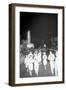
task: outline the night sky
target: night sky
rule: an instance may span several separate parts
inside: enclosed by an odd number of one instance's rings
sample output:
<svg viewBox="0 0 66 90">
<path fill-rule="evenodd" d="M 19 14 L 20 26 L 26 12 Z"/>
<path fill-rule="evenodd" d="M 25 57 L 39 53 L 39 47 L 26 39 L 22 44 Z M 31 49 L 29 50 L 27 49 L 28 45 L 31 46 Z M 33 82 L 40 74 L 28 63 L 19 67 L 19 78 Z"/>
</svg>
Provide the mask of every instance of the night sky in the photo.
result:
<svg viewBox="0 0 66 90">
<path fill-rule="evenodd" d="M 57 22 L 58 15 L 56 14 L 40 13 L 36 13 L 28 12 L 20 12 L 20 40 L 26 40 L 27 38 L 27 31 L 30 30 L 31 32 L 31 42 L 37 44 L 37 42 L 39 42 L 43 41 L 48 44 L 49 42 L 50 44 L 50 39 L 54 37 L 57 37 L 58 33 L 57 34 L 57 30 L 58 32 L 57 27 L 58 29 L 57 25 L 58 21 Z"/>
</svg>

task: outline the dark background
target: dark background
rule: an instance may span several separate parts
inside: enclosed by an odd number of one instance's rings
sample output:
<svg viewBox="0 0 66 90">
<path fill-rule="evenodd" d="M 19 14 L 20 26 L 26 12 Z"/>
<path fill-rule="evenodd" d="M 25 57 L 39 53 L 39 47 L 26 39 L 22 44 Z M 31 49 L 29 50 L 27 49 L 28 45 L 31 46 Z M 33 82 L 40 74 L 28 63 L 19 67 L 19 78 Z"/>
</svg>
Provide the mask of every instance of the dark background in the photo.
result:
<svg viewBox="0 0 66 90">
<path fill-rule="evenodd" d="M 20 12 L 20 42 L 22 40 L 26 40 L 27 38 L 27 31 L 30 30 L 31 32 L 31 42 L 35 44 L 35 45 L 39 42 L 40 42 L 44 41 L 49 47 L 50 45 L 51 41 L 50 43 L 51 38 L 57 37 L 58 33 L 57 30 L 58 32 L 57 28 L 58 20 L 57 22 L 58 16 L 57 14 L 40 13 L 26 12 Z"/>
</svg>

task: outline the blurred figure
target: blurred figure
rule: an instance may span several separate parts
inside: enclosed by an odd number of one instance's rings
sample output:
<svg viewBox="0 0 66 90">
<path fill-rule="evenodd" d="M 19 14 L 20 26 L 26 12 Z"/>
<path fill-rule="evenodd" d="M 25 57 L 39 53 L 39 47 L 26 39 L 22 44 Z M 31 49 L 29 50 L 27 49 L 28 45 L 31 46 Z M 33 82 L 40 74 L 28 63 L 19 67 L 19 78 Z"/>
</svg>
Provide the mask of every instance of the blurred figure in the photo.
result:
<svg viewBox="0 0 66 90">
<path fill-rule="evenodd" d="M 40 49 L 38 53 L 37 56 L 38 54 L 37 59 L 38 63 L 41 64 L 41 59 L 42 61 L 41 56 L 41 51 Z"/>
<path fill-rule="evenodd" d="M 46 48 L 46 44 L 44 44 L 44 48 Z"/>
<path fill-rule="evenodd" d="M 46 52 L 43 52 L 43 64 L 46 71 L 47 60 L 47 57 Z"/>
<path fill-rule="evenodd" d="M 38 52 L 36 50 L 34 53 L 34 66 L 35 74 L 38 76 L 39 64 L 37 58 L 38 60 Z"/>
<path fill-rule="evenodd" d="M 30 76 L 32 76 L 33 64 L 33 55 L 31 51 L 29 54 L 29 62 L 28 67 Z"/>
<path fill-rule="evenodd" d="M 55 74 L 57 77 L 58 73 L 58 51 L 56 51 L 56 55 L 55 62 Z"/>
<path fill-rule="evenodd" d="M 29 55 L 26 55 L 25 58 L 24 63 L 27 70 L 27 73 L 28 71 L 29 67 L 28 69 L 29 63 Z"/>
<path fill-rule="evenodd" d="M 55 65 L 54 64 L 55 56 L 50 50 L 50 53 L 48 57 L 48 59 L 50 62 L 51 72 L 53 76 L 54 74 L 54 69 Z"/>
<path fill-rule="evenodd" d="M 22 64 L 23 63 L 25 59 L 25 54 L 24 56 L 21 52 L 20 54 L 20 64 Z"/>
</svg>

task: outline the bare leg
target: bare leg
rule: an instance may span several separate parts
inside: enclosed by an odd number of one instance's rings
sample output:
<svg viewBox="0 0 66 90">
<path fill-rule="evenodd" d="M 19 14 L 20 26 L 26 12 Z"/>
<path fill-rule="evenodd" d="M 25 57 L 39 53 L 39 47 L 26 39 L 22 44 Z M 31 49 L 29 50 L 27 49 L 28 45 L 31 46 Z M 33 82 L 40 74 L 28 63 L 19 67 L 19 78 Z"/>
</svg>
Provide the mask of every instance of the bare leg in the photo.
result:
<svg viewBox="0 0 66 90">
<path fill-rule="evenodd" d="M 46 64 L 44 67 L 46 71 Z"/>
<path fill-rule="evenodd" d="M 30 76 L 32 76 L 32 71 L 30 69 L 29 72 Z"/>
</svg>

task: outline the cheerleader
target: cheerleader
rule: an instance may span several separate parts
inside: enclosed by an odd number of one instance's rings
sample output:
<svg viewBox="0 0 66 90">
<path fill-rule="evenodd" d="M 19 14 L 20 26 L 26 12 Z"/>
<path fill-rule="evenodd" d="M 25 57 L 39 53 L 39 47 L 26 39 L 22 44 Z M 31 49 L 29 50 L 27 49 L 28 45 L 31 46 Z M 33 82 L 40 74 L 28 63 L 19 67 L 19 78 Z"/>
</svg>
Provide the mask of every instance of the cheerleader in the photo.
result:
<svg viewBox="0 0 66 90">
<path fill-rule="evenodd" d="M 34 66 L 35 74 L 38 76 L 39 64 L 37 59 L 38 57 L 37 51 L 35 51 L 34 54 Z"/>
<path fill-rule="evenodd" d="M 41 58 L 41 51 L 39 51 L 37 55 L 38 55 L 37 58 L 38 63 L 40 64 L 42 59 Z"/>
<path fill-rule="evenodd" d="M 28 69 L 29 63 L 29 55 L 26 55 L 25 58 L 24 63 L 28 73 L 29 69 L 28 71 L 29 67 Z"/>
<path fill-rule="evenodd" d="M 56 50 L 56 54 L 55 63 L 55 74 L 57 77 L 58 73 L 58 52 Z"/>
<path fill-rule="evenodd" d="M 47 60 L 47 56 L 45 51 L 43 54 L 43 64 L 46 71 Z"/>
<path fill-rule="evenodd" d="M 54 75 L 54 70 L 55 66 L 54 62 L 55 58 L 55 56 L 50 50 L 50 53 L 48 57 L 48 59 L 50 62 L 50 66 L 52 75 Z"/>
<path fill-rule="evenodd" d="M 31 51 L 29 54 L 29 62 L 28 67 L 30 76 L 32 76 L 33 64 L 33 55 Z"/>
</svg>

